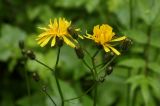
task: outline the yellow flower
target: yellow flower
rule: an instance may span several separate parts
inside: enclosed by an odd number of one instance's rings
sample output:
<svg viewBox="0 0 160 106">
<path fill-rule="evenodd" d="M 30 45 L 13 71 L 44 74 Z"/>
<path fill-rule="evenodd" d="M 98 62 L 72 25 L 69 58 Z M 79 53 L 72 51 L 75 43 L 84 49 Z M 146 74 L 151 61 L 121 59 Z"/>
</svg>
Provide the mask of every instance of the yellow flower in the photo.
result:
<svg viewBox="0 0 160 106">
<path fill-rule="evenodd" d="M 120 52 L 114 48 L 112 44 L 110 43 L 113 42 L 120 41 L 126 39 L 126 38 L 125 36 L 113 39 L 115 38 L 113 38 L 115 34 L 116 33 L 112 32 L 112 27 L 106 24 L 102 24 L 101 26 L 98 25 L 94 27 L 93 31 L 93 35 L 87 33 L 88 37 L 87 35 L 86 38 L 91 39 L 97 43 L 98 44 L 102 45 L 104 49 L 106 52 L 113 51 L 116 55 L 120 55 Z"/>
<path fill-rule="evenodd" d="M 68 29 L 71 25 L 71 20 L 69 23 L 66 19 L 65 21 L 65 18 L 59 18 L 59 19 L 58 21 L 55 17 L 53 24 L 51 18 L 50 20 L 50 24 L 49 22 L 48 28 L 44 27 L 42 28 L 41 26 L 40 29 L 44 30 L 44 32 L 40 34 L 36 40 L 37 40 L 39 45 L 42 47 L 43 47 L 48 43 L 50 39 L 52 39 L 51 43 L 51 47 L 53 47 L 55 45 L 56 41 L 56 37 L 60 38 L 61 39 L 68 45 L 74 48 L 76 47 L 76 43 L 78 43 L 75 39 L 74 40 L 68 31 Z"/>
</svg>

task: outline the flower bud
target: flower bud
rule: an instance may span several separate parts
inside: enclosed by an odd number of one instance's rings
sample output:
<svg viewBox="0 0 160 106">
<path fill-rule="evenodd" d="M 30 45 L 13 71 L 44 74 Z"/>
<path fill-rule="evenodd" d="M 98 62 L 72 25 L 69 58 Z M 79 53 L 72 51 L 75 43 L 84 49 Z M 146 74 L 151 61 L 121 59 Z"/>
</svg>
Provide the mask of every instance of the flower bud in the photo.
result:
<svg viewBox="0 0 160 106">
<path fill-rule="evenodd" d="M 37 72 L 34 72 L 32 75 L 33 79 L 37 82 L 40 80 L 39 76 Z"/>
<path fill-rule="evenodd" d="M 21 50 L 24 49 L 25 45 L 24 46 L 24 41 L 20 40 L 19 43 L 19 47 Z"/>
<path fill-rule="evenodd" d="M 115 54 L 111 51 L 112 52 L 105 53 L 104 56 L 104 61 L 107 62 L 111 60 Z"/>
<path fill-rule="evenodd" d="M 44 84 L 42 87 L 42 91 L 46 92 L 47 88 Z"/>
<path fill-rule="evenodd" d="M 122 43 L 121 48 L 123 51 L 127 51 L 131 46 L 133 43 L 130 39 L 126 38 Z"/>
<path fill-rule="evenodd" d="M 105 80 L 105 77 L 100 77 L 99 80 L 102 84 Z"/>
<path fill-rule="evenodd" d="M 63 39 L 62 39 L 58 37 L 56 37 L 56 42 L 57 40 L 56 45 L 57 43 L 58 47 L 62 47 L 63 45 Z"/>
<path fill-rule="evenodd" d="M 106 74 L 109 75 L 113 72 L 113 67 L 112 66 L 108 66 L 106 70 Z"/>
<path fill-rule="evenodd" d="M 28 51 L 27 49 L 26 54 L 31 60 L 34 60 L 36 57 L 33 51 L 29 50 Z"/>
<path fill-rule="evenodd" d="M 76 39 L 78 38 L 78 34 L 74 27 L 72 26 L 71 25 L 68 29 L 69 34 L 72 35 L 73 38 Z"/>
<path fill-rule="evenodd" d="M 84 54 L 83 50 L 79 47 L 75 47 L 75 51 L 77 56 L 79 59 L 83 59 L 84 58 Z"/>
<path fill-rule="evenodd" d="M 23 56 L 26 54 L 26 50 L 24 49 L 22 49 L 21 52 Z"/>
</svg>

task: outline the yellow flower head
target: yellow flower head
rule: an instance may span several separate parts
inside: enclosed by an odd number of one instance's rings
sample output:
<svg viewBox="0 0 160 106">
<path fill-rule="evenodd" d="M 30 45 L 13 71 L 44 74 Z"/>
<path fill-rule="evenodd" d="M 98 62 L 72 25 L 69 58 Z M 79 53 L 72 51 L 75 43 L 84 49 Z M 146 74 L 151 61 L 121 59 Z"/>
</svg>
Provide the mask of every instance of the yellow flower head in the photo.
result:
<svg viewBox="0 0 160 106">
<path fill-rule="evenodd" d="M 126 38 L 125 36 L 113 39 L 113 37 L 115 34 L 116 33 L 112 32 L 112 27 L 106 24 L 102 24 L 101 26 L 98 25 L 94 27 L 93 31 L 93 35 L 89 34 L 86 34 L 89 36 L 86 36 L 86 38 L 91 39 L 97 43 L 103 46 L 103 47 L 106 52 L 113 51 L 116 55 L 120 55 L 120 52 L 113 47 L 114 46 L 110 44 L 111 42 L 120 41 L 126 39 Z"/>
<path fill-rule="evenodd" d="M 53 23 L 51 19 L 50 18 L 50 22 L 47 29 L 45 26 L 44 28 L 40 27 L 40 29 L 44 30 L 44 32 L 40 34 L 36 40 L 37 40 L 39 45 L 42 47 L 43 47 L 48 43 L 50 39 L 52 39 L 51 43 L 51 47 L 53 47 L 55 45 L 56 41 L 56 37 L 60 38 L 61 39 L 68 45 L 74 48 L 76 47 L 76 43 L 78 43 L 75 39 L 74 40 L 68 31 L 68 29 L 71 25 L 71 20 L 69 23 L 66 19 L 65 21 L 65 18 L 59 18 L 59 19 L 58 21 L 55 17 L 54 21 Z"/>
</svg>

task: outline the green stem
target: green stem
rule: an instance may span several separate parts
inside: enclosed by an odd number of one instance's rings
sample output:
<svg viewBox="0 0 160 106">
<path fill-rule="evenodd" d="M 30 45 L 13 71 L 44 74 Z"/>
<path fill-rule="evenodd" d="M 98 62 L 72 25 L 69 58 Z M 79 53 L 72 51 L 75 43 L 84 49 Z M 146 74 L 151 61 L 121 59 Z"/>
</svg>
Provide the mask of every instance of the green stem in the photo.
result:
<svg viewBox="0 0 160 106">
<path fill-rule="evenodd" d="M 53 69 L 47 65 L 37 59 L 34 59 L 36 62 L 42 65 L 50 70 L 50 71 L 54 71 L 54 69 Z"/>
<path fill-rule="evenodd" d="M 133 0 L 129 0 L 129 4 L 130 16 L 130 29 L 134 28 L 133 27 Z M 129 106 L 133 104 L 131 104 L 132 102 L 130 100 L 130 84 L 128 84 L 127 87 L 127 104 L 125 105 Z M 130 70 L 126 70 L 128 71 L 127 79 L 128 78 L 132 75 L 131 74 Z"/>
<path fill-rule="evenodd" d="M 117 56 L 116 55 L 101 68 L 103 69 L 99 71 L 98 74 L 100 74 L 104 69 L 105 68 L 109 65 L 112 63 L 110 62 L 114 62 L 113 61 Z"/>
<path fill-rule="evenodd" d="M 98 76 L 95 65 L 94 58 L 92 58 L 92 62 L 93 68 L 95 73 L 93 77 L 94 77 L 94 79 L 95 83 L 96 83 L 95 87 L 94 92 L 94 97 L 93 95 L 94 99 L 93 98 L 94 102 L 93 100 L 93 106 L 96 106 L 97 100 L 97 85 L 96 81 L 97 83 L 97 76 L 98 78 L 97 74 Z"/>
<path fill-rule="evenodd" d="M 93 70 L 87 63 L 83 58 L 82 61 L 86 67 L 90 70 L 93 76 L 94 76 L 94 71 Z"/>
<path fill-rule="evenodd" d="M 57 106 L 57 105 L 50 95 L 48 93 L 46 90 L 46 88 L 43 88 L 42 91 L 47 95 L 45 96 L 49 96 L 48 97 L 52 102 L 55 106 Z"/>
<path fill-rule="evenodd" d="M 60 52 L 60 47 L 58 47 L 57 59 L 56 60 L 55 69 L 54 74 L 55 72 L 55 78 L 58 89 L 61 99 L 62 103 L 61 106 L 64 106 L 64 99 L 62 91 L 60 85 L 58 78 L 57 68 L 59 60 Z"/>
<path fill-rule="evenodd" d="M 31 99 L 30 98 L 31 98 L 30 85 L 28 75 L 26 69 L 26 65 L 24 69 L 25 75 L 26 84 L 27 88 L 27 92 L 29 97 L 29 101 L 30 106 L 32 106 Z M 25 63 L 26 63 L 26 62 L 25 61 Z"/>
<path fill-rule="evenodd" d="M 129 3 L 130 16 L 130 29 L 132 29 L 133 25 L 133 0 L 130 0 Z"/>
<path fill-rule="evenodd" d="M 128 84 L 127 87 L 127 106 L 130 106 L 130 84 Z M 128 73 L 127 78 L 130 78 L 131 74 L 131 70 L 129 69 L 126 71 L 128 72 L 127 75 Z"/>
<path fill-rule="evenodd" d="M 95 83 L 96 83 L 95 86 L 94 93 L 94 95 L 93 98 L 94 96 L 93 101 L 93 106 L 96 106 L 97 102 L 97 91 L 98 87 L 97 84 L 98 74 L 96 68 L 95 62 L 95 58 L 99 52 L 99 51 L 98 49 L 92 57 L 92 61 L 93 69 L 95 74 L 93 75 Z"/>
<path fill-rule="evenodd" d="M 145 68 L 144 73 L 147 77 L 148 71 L 148 69 L 149 57 L 148 58 L 150 48 L 151 36 L 152 26 L 150 25 L 148 26 L 147 35 L 147 44 L 146 44 L 144 49 L 145 63 Z"/>
<path fill-rule="evenodd" d="M 86 91 L 85 92 L 85 93 L 77 97 L 76 97 L 69 99 L 63 100 L 67 102 L 68 101 L 69 101 L 81 98 L 82 97 L 86 95 L 84 94 L 86 94 L 90 91 L 95 87 L 96 83 L 95 83 Z"/>
</svg>

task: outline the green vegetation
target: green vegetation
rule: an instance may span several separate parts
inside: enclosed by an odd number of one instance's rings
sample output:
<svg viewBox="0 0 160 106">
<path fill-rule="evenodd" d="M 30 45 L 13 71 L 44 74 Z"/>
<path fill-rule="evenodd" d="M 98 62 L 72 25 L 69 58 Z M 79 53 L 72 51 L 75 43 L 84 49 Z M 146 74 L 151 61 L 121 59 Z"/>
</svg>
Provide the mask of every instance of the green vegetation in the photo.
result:
<svg viewBox="0 0 160 106">
<path fill-rule="evenodd" d="M 108 24 L 113 27 L 113 31 L 118 35 L 125 35 L 132 40 L 133 44 L 130 48 L 122 53 L 122 55 L 117 57 L 110 65 L 114 69 L 111 74 L 106 76 L 104 81 L 102 80 L 98 87 L 97 100 L 97 106 L 159 106 L 160 104 L 160 47 L 160 0 L 44 0 L 1 0 L 0 3 L 0 75 L 0 106 L 55 106 L 51 100 L 47 95 L 49 95 L 59 105 L 61 101 L 54 76 L 50 70 L 37 62 L 23 57 L 17 43 L 22 40 L 25 42 L 25 47 L 33 50 L 38 60 L 53 68 L 56 62 L 57 54 L 57 48 L 52 48 L 48 45 L 42 48 L 37 44 L 36 37 L 42 32 L 37 28 L 40 26 L 42 27 L 48 25 L 49 19 L 52 18 L 64 17 L 69 20 L 77 27 L 81 28 L 83 34 L 87 31 L 88 33 L 92 33 L 92 28 L 98 24 Z M 82 61 L 78 59 L 73 49 L 64 45 L 61 50 L 60 60 L 57 68 L 58 72 L 57 73 L 65 100 L 65 106 L 93 106 L 93 101 L 92 90 L 86 91 L 93 87 L 94 82 L 91 78 L 88 68 L 84 65 Z M 88 40 L 84 40 L 82 45 L 89 50 L 92 55 L 94 54 L 96 50 Z M 36 82 L 32 76 L 38 73 L 40 81 Z M 104 54 L 102 53 L 96 58 L 98 62 L 103 59 Z M 89 59 L 85 55 L 85 60 L 89 63 Z M 75 97 L 79 98 L 72 100 L 67 100 Z M 106 73 L 101 72 L 102 76 Z M 127 49 L 128 45 L 124 48 Z"/>
</svg>

